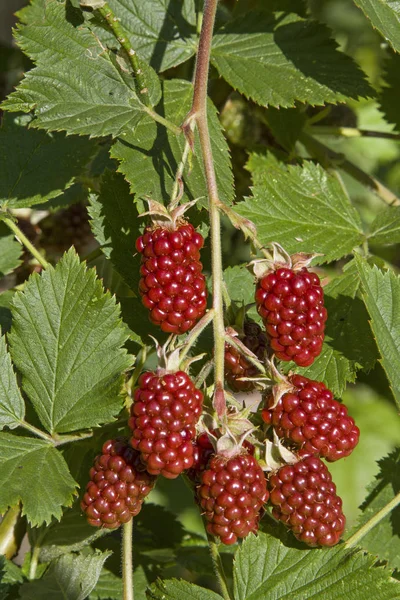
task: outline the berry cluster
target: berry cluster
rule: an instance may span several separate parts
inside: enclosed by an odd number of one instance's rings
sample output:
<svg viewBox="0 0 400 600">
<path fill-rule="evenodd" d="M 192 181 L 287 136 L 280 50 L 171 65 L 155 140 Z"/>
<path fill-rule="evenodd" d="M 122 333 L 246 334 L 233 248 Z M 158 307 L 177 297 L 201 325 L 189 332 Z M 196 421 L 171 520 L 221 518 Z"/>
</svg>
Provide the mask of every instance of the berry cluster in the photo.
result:
<svg viewBox="0 0 400 600">
<path fill-rule="evenodd" d="M 188 375 L 181 370 L 174 373 L 159 374 L 152 372 L 148 372 L 141 375 L 138 382 L 139 386 L 135 392 L 129 424 L 133 434 L 131 441 L 132 446 L 139 451 L 149 473 L 156 475 L 161 474 L 170 479 L 175 478 L 183 471 L 193 466 L 193 443 L 196 433 L 196 424 L 202 412 L 203 394 L 196 388 Z"/>
<path fill-rule="evenodd" d="M 227 343 L 225 344 L 225 362 L 226 380 L 230 387 L 234 391 L 250 391 L 255 389 L 255 382 L 242 380 L 244 378 L 256 377 L 259 373 L 258 369 L 235 348 Z M 243 335 L 239 336 L 240 341 L 252 352 L 253 352 L 260 361 L 264 362 L 267 354 L 267 337 L 258 324 L 250 320 L 245 320 L 243 328 Z"/>
<path fill-rule="evenodd" d="M 140 270 L 141 277 L 139 287 L 143 305 L 150 311 L 150 320 L 164 331 L 170 333 L 181 334 L 190 330 L 193 326 L 205 313 L 207 302 L 207 294 L 205 281 L 200 260 L 200 251 L 205 241 L 190 223 L 183 222 L 175 228 L 157 227 L 148 227 L 142 236 L 137 239 L 136 248 L 142 255 L 142 262 Z"/>
<path fill-rule="evenodd" d="M 326 466 L 319 457 L 310 454 L 304 450 L 300 450 L 298 462 L 292 465 L 285 465 L 269 477 L 270 501 L 273 506 L 273 516 L 287 525 L 298 539 L 311 546 L 331 546 L 336 544 L 343 533 L 345 525 L 345 517 L 342 511 L 342 501 L 336 493 L 336 487 Z"/>
<path fill-rule="evenodd" d="M 299 375 L 293 375 L 289 379 L 293 386 L 292 391 L 282 395 L 274 407 L 274 394 L 270 395 L 262 412 L 262 419 L 268 424 L 272 424 L 278 436 L 314 454 L 318 454 L 331 462 L 349 455 L 358 443 L 360 432 L 353 419 L 349 415 L 345 406 L 334 399 L 332 392 L 321 382 L 314 381 Z"/>
<path fill-rule="evenodd" d="M 263 321 L 270 339 L 270 345 L 279 359 L 286 361 L 293 360 L 297 365 L 305 367 L 311 365 L 316 357 L 320 354 L 324 338 L 325 322 L 327 318 L 327 312 L 323 304 L 324 296 L 318 275 L 304 267 L 298 271 L 291 268 L 278 268 L 259 279 L 255 296 L 258 311 Z"/>
<path fill-rule="evenodd" d="M 154 484 L 155 478 L 146 471 L 141 463 L 139 453 L 132 448 L 126 441 L 117 439 L 105 442 L 102 448 L 102 454 L 96 457 L 94 464 L 90 471 L 90 480 L 86 487 L 86 491 L 81 502 L 81 507 L 90 525 L 113 529 L 128 521 L 140 512 L 143 500 L 150 492 Z"/>
</svg>

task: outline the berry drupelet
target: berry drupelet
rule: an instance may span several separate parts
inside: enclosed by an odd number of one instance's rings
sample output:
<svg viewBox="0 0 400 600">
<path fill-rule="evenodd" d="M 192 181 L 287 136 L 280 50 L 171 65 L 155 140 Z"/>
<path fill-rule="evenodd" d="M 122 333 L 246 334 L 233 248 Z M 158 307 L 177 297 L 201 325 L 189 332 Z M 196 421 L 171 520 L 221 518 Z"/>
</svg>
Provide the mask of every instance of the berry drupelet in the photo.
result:
<svg viewBox="0 0 400 600">
<path fill-rule="evenodd" d="M 196 388 L 189 376 L 184 371 L 170 372 L 160 372 L 147 372 L 141 375 L 138 382 L 139 387 L 135 390 L 129 425 L 133 434 L 131 441 L 132 446 L 139 451 L 149 473 L 156 475 L 161 474 L 167 478 L 174 479 L 183 471 L 193 466 L 193 443 L 196 433 L 196 424 L 202 412 L 203 396 L 202 392 Z"/>
<path fill-rule="evenodd" d="M 321 382 L 314 381 L 299 375 L 293 375 L 288 378 L 294 389 L 282 395 L 274 407 L 274 395 L 267 398 L 266 405 L 262 412 L 262 419 L 268 424 L 272 424 L 278 436 L 292 442 L 311 453 L 319 455 L 332 462 L 349 455 L 358 443 L 360 432 L 352 417 L 348 415 L 347 408 L 342 404 L 334 399 L 332 392 Z"/>
<path fill-rule="evenodd" d="M 252 377 L 259 375 L 259 370 L 253 365 L 234 347 L 226 343 L 225 346 L 225 367 L 226 379 L 231 389 L 236 392 L 243 391 L 251 391 L 255 389 L 256 385 L 254 381 L 240 381 L 241 378 Z M 268 341 L 266 336 L 259 325 L 253 321 L 245 320 L 243 328 L 243 335 L 238 337 L 242 343 L 257 356 L 262 363 L 266 358 Z"/>
<path fill-rule="evenodd" d="M 205 278 L 202 272 L 202 264 L 200 260 L 200 250 L 203 246 L 204 239 L 189 222 L 181 221 L 169 227 L 153 226 L 146 228 L 145 233 L 136 240 L 136 248 L 142 255 L 142 262 L 140 270 L 141 277 L 139 287 L 143 305 L 150 311 L 150 320 L 164 331 L 170 333 L 181 334 L 190 330 L 206 311 L 207 297 Z"/>
<path fill-rule="evenodd" d="M 299 270 L 292 268 L 281 267 L 271 271 L 259 279 L 255 296 L 258 311 L 263 320 L 270 342 L 271 347 L 279 359 L 286 361 L 293 360 L 297 365 L 305 367 L 311 365 L 316 357 L 320 354 L 324 338 L 325 322 L 327 318 L 327 312 L 324 306 L 324 296 L 318 275 L 304 267 Z"/>
<path fill-rule="evenodd" d="M 342 500 L 336 493 L 336 487 L 326 466 L 319 458 L 301 449 L 299 453 L 299 461 L 291 465 L 285 465 L 269 476 L 268 485 L 270 493 L 270 502 L 273 506 L 272 514 L 276 519 L 281 521 L 291 529 L 297 539 L 311 546 L 333 546 L 338 542 L 344 530 L 346 521 L 342 509 Z"/>
<path fill-rule="evenodd" d="M 220 538 L 222 543 L 229 545 L 235 543 L 238 538 L 244 538 L 251 532 L 256 532 L 263 507 L 269 496 L 263 471 L 254 457 L 243 449 L 240 453 L 230 458 L 217 454 L 212 456 L 206 469 L 201 472 L 200 483 L 197 489 L 197 500 L 204 513 L 207 524 L 206 528 L 209 533 Z"/>
<path fill-rule="evenodd" d="M 94 464 L 90 471 L 90 479 L 81 503 L 81 509 L 85 514 L 90 525 L 112 529 L 116 528 L 125 523 L 140 512 L 143 500 L 149 493 L 153 487 L 156 478 L 147 472 L 141 462 L 139 453 L 135 450 L 124 440 L 109 440 L 102 446 L 102 454 L 96 457 Z"/>
</svg>

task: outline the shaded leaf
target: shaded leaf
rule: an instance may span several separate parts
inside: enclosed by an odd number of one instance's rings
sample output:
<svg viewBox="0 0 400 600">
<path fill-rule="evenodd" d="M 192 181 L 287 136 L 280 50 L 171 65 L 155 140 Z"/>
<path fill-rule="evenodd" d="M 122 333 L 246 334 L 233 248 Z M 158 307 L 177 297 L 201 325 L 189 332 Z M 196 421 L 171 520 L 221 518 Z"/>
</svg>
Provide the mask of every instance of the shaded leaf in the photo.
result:
<svg viewBox="0 0 400 600">
<path fill-rule="evenodd" d="M 68 137 L 60 133 L 51 134 L 27 128 L 32 121 L 31 117 L 26 116 L 18 117 L 5 114 L 0 131 L 0 163 L 7 164 L 7 169 L 3 169 L 0 181 L 0 206 L 15 208 L 29 207 L 57 197 L 74 183 L 74 178 L 83 173 L 86 165 L 97 148 L 95 143 L 87 138 L 74 136 Z"/>
<path fill-rule="evenodd" d="M 88 598 L 91 600 L 123 600 L 123 583 L 122 579 L 107 569 L 103 568 L 96 585 Z M 139 594 L 139 590 L 134 579 L 134 590 L 136 595 L 140 598 Z"/>
<path fill-rule="evenodd" d="M 131 364 L 131 358 L 122 347 L 127 337 L 127 332 L 119 319 L 119 307 L 109 293 L 105 293 L 93 269 L 86 269 L 72 248 L 60 261 L 55 268 L 51 267 L 39 276 L 35 274 L 30 278 L 23 291 L 15 294 L 13 302 L 13 327 L 9 337 L 11 353 L 16 366 L 23 376 L 23 386 L 45 428 L 51 432 L 65 432 L 92 427 L 111 420 L 121 410 L 122 402 L 119 393 L 122 381 L 121 375 Z"/>
<path fill-rule="evenodd" d="M 297 100 L 314 105 L 320 105 L 326 102 L 339 102 L 351 98 L 374 94 L 362 72 L 350 58 L 337 50 L 337 45 L 331 38 L 331 32 L 325 25 L 305 20 L 292 14 L 287 16 L 254 11 L 248 11 L 245 16 L 239 17 L 216 32 L 213 41 L 211 60 L 221 75 L 236 89 L 249 98 L 262 105 L 289 107 Z"/>
<path fill-rule="evenodd" d="M 136 193 L 137 199 L 148 196 L 158 201 L 168 202 L 171 195 L 177 169 L 180 162 L 185 144 L 184 135 L 177 136 L 156 123 L 149 117 L 145 117 L 133 133 L 124 133 L 112 147 L 110 155 L 120 161 L 119 171 L 123 173 L 130 184 L 132 193 Z M 233 198 L 233 178 L 229 150 L 221 129 L 214 105 L 209 101 L 209 126 L 220 201 L 230 204 Z M 193 87 L 189 82 L 181 80 L 173 80 L 163 82 L 163 104 L 157 110 L 178 127 L 182 124 L 191 106 Z M 183 173 L 184 191 L 184 198 L 191 200 L 201 197 L 207 197 L 207 189 L 198 136 L 196 132 L 195 137 L 195 152 L 186 165 Z"/>
<path fill-rule="evenodd" d="M 60 520 L 62 513 L 62 506 L 67 506 L 71 504 L 76 485 L 61 454 L 48 442 L 34 438 L 22 437 L 2 432 L 0 436 L 0 464 L 2 465 L 0 473 L 0 513 L 9 507 L 17 505 L 21 500 L 23 513 L 34 527 L 44 522 L 49 523 L 53 516 Z"/>
<path fill-rule="evenodd" d="M 400 131 L 400 117 L 398 107 L 398 101 L 400 90 L 400 56 L 396 55 L 393 53 L 385 64 L 385 72 L 384 76 L 387 86 L 382 87 L 380 98 L 380 103 L 386 118 L 388 121 L 396 126 L 397 131 Z"/>
<path fill-rule="evenodd" d="M 254 280 L 254 276 L 243 266 L 236 266 L 230 267 L 224 270 L 224 281 L 226 285 L 228 293 L 232 301 L 241 302 L 248 304 L 254 302 L 255 287 Z"/>
<path fill-rule="evenodd" d="M 369 240 L 368 240 L 371 244 L 382 245 L 386 245 L 395 244 L 400 242 L 400 207 L 396 206 L 388 207 L 384 210 L 379 212 L 377 216 L 372 223 L 370 227 Z"/>
<path fill-rule="evenodd" d="M 146 596 L 148 599 L 161 600 L 220 600 L 221 596 L 210 590 L 198 586 L 182 580 L 173 579 L 164 581 L 157 580 L 157 582 L 151 586 L 150 590 L 148 590 Z"/>
<path fill-rule="evenodd" d="M 22 252 L 22 246 L 15 239 L 14 235 L 6 235 L 0 238 L 0 279 L 6 275 L 10 273 L 15 269 L 22 263 L 20 259 Z"/>
<path fill-rule="evenodd" d="M 262 168 L 264 161 L 259 155 L 253 164 L 253 155 L 248 166 L 253 175 L 255 184 L 252 190 L 254 196 L 236 205 L 236 211 L 257 224 L 258 238 L 264 244 L 274 241 L 282 244 L 289 253 L 302 251 L 323 253 L 323 257 L 317 257 L 316 262 L 329 262 L 349 254 L 356 247 L 362 243 L 364 236 L 359 215 L 352 205 L 344 188 L 336 177 L 327 173 L 322 167 L 306 160 L 303 166 L 280 166 L 275 168 L 271 166 L 271 162 L 266 156 L 265 163 L 267 168 Z"/>
<path fill-rule="evenodd" d="M 87 556 L 69 554 L 63 556 L 52 564 L 48 570 L 42 578 L 36 581 L 27 582 L 21 587 L 20 594 L 21 600 L 55 600 L 55 598 L 62 598 L 65 600 L 85 600 L 96 584 L 104 563 L 110 554 L 97 552 L 95 554 Z"/>
<path fill-rule="evenodd" d="M 19 422 L 24 418 L 25 412 L 25 405 L 18 386 L 16 376 L 13 370 L 10 356 L 7 350 L 5 338 L 3 335 L 0 339 L 0 428 L 8 427 L 12 429 L 18 426 Z"/>
<path fill-rule="evenodd" d="M 356 260 L 358 270 L 362 284 L 362 295 L 371 319 L 371 326 L 381 357 L 381 362 L 389 381 L 396 403 L 400 408 L 400 375 L 398 367 L 400 363 L 400 279 L 391 270 L 383 274 L 376 266 L 370 267 L 367 262 L 357 255 Z"/>
<path fill-rule="evenodd" d="M 13 291 L 9 290 L 0 294 L 0 328 L 3 333 L 5 333 L 9 331 L 11 327 L 12 319 L 12 314 L 10 309 L 13 297 L 15 292 Z"/>
<path fill-rule="evenodd" d="M 350 598 L 354 600 L 364 600 L 366 596 L 375 597 L 379 589 L 379 600 L 395 600 L 400 594 L 400 585 L 390 578 L 390 570 L 374 567 L 375 558 L 358 550 L 346 550 L 341 546 L 320 550 L 316 549 L 306 550 L 286 547 L 277 539 L 261 533 L 256 537 L 251 533 L 245 540 L 235 555 L 234 582 L 234 600 L 264 600 L 267 596 L 269 600 L 302 600 L 306 598 L 318 600 L 336 600 L 340 598 Z"/>
</svg>

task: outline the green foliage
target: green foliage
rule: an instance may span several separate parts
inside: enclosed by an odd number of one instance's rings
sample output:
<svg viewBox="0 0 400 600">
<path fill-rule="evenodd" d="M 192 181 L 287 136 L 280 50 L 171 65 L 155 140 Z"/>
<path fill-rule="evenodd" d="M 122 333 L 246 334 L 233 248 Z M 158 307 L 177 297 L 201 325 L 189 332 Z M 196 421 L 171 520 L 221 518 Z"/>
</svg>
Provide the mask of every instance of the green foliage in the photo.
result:
<svg viewBox="0 0 400 600">
<path fill-rule="evenodd" d="M 2 432 L 0 436 L 0 459 L 2 467 L 0 478 L 0 511 L 4 512 L 8 507 L 17 505 L 20 500 L 23 506 L 23 512 L 27 517 L 32 526 L 40 525 L 44 522 L 49 523 L 53 516 L 57 519 L 61 518 L 62 512 L 61 507 L 71 505 L 76 485 L 61 454 L 48 442 L 33 438 L 22 437 Z"/>
<path fill-rule="evenodd" d="M 351 59 L 338 51 L 335 43 L 330 37 L 330 31 L 323 25 L 304 20 L 292 14 L 285 17 L 250 11 L 227 25 L 216 33 L 213 44 L 212 61 L 221 75 L 236 89 L 259 104 L 286 107 L 293 106 L 295 100 L 315 105 L 320 105 L 326 102 L 339 102 L 351 98 L 373 94 L 362 73 Z"/>
<path fill-rule="evenodd" d="M 360 257 L 356 257 L 358 270 L 361 280 L 363 298 L 371 319 L 371 326 L 381 357 L 381 361 L 387 375 L 396 403 L 400 407 L 400 376 L 397 368 L 400 358 L 400 313 L 399 309 L 400 293 L 400 280 L 391 270 L 383 274 L 376 266 L 370 267 Z"/>
<path fill-rule="evenodd" d="M 400 493 L 400 451 L 398 448 L 379 462 L 380 471 L 375 480 L 369 487 L 369 493 L 361 508 L 363 512 L 357 524 L 357 529 L 363 525 L 387 505 L 396 495 Z M 400 509 L 398 505 L 394 510 L 376 525 L 367 535 L 362 538 L 361 543 L 362 547 L 384 560 L 387 560 L 390 567 L 400 569 Z"/>
<path fill-rule="evenodd" d="M 397 207 L 388 207 L 379 213 L 373 222 L 370 227 L 369 242 L 374 245 L 386 245 L 395 244 L 400 242 L 400 207 L 396 206 Z"/>
<path fill-rule="evenodd" d="M 41 580 L 25 583 L 21 588 L 20 596 L 21 600 L 36 600 L 40 598 L 44 600 L 53 600 L 58 597 L 67 600 L 85 600 L 95 586 L 104 563 L 110 554 L 98 552 L 89 556 L 69 554 L 63 556 L 53 563 Z"/>
<path fill-rule="evenodd" d="M 19 266 L 21 262 L 20 258 L 22 253 L 22 248 L 20 244 L 15 240 L 14 235 L 5 235 L 0 238 L 0 279 L 6 275 L 10 273 Z"/>
<path fill-rule="evenodd" d="M 243 216 L 257 223 L 258 239 L 264 244 L 275 241 L 283 245 L 289 253 L 301 251 L 322 253 L 315 261 L 320 263 L 328 262 L 350 254 L 355 247 L 361 244 L 364 236 L 359 215 L 353 206 L 340 180 L 329 174 L 321 167 L 307 161 L 301 166 L 282 166 L 272 167 L 268 158 L 257 157 L 254 163 L 252 157 L 248 165 L 254 179 L 253 196 L 245 201 L 237 205 L 236 210 Z"/>
<path fill-rule="evenodd" d="M 400 118 L 398 110 L 398 105 L 397 101 L 400 88 L 400 77 L 399 73 L 400 67 L 400 57 L 396 54 L 392 54 L 389 59 L 385 64 L 386 69 L 385 76 L 386 85 L 382 89 L 380 97 L 380 103 L 383 110 L 388 121 L 396 126 L 396 130 L 400 131 Z"/>
<path fill-rule="evenodd" d="M 4 336 L 0 338 L 0 428 L 2 429 L 6 426 L 10 428 L 15 428 L 24 417 L 25 413 L 25 405 L 18 386 L 16 377 L 12 367 L 11 358 L 7 350 Z"/>
<path fill-rule="evenodd" d="M 308 598 L 335 600 L 340 597 L 350 597 L 354 600 L 363 600 L 366 594 L 373 596 L 378 588 L 381 600 L 394 600 L 398 595 L 398 586 L 390 577 L 389 571 L 374 566 L 375 558 L 360 551 L 346 550 L 339 546 L 335 548 L 320 550 L 302 550 L 283 546 L 278 539 L 260 533 L 257 537 L 249 535 L 235 555 L 234 581 L 235 585 L 234 596 L 235 600 L 261 600 L 267 595 L 273 600 L 280 600 L 288 597 L 289 591 L 291 600 L 303 600 L 305 592 Z"/>
<path fill-rule="evenodd" d="M 384 38 L 397 52 L 400 52 L 400 35 L 399 31 L 400 21 L 400 8 L 398 0 L 355 0 L 355 4 L 361 8 L 364 13 L 371 22 L 372 26 L 378 30 Z"/>
<path fill-rule="evenodd" d="M 136 194 L 137 199 L 148 196 L 159 201 L 163 200 L 167 203 L 171 195 L 176 171 L 181 160 L 185 142 L 184 135 L 177 136 L 161 127 L 150 116 L 146 116 L 132 133 L 124 132 L 111 149 L 111 156 L 120 162 L 119 171 L 123 173 L 130 184 L 132 193 Z M 233 178 L 229 152 L 214 106 L 209 100 L 209 125 L 220 198 L 223 202 L 230 204 L 233 198 Z M 194 87 L 188 82 L 182 80 L 164 81 L 163 92 L 162 113 L 169 121 L 178 126 L 182 124 L 190 108 Z M 207 190 L 198 136 L 196 132 L 194 146 L 194 155 L 190 157 L 183 173 L 184 197 L 190 200 L 207 197 Z"/>
<path fill-rule="evenodd" d="M 75 252 L 71 249 L 54 268 L 50 268 L 40 276 L 32 276 L 22 292 L 16 294 L 13 301 L 14 322 L 10 338 L 11 353 L 16 366 L 23 376 L 23 386 L 43 425 L 48 431 L 61 433 L 92 427 L 111 420 L 121 410 L 122 402 L 119 393 L 122 381 L 120 373 L 131 365 L 131 359 L 121 347 L 127 338 L 127 331 L 119 320 L 119 310 L 113 298 L 104 291 L 94 271 L 85 269 Z"/>
<path fill-rule="evenodd" d="M 35 123 L 29 116 L 13 116 L 5 114 L 0 132 L 0 162 L 6 162 L 10 153 L 10 147 L 15 146 L 18 150 L 13 156 L 10 166 L 4 173 L 0 179 L 0 207 L 15 208 L 27 207 L 44 202 L 58 196 L 73 184 L 75 177 L 82 174 L 86 165 L 96 149 L 96 144 L 87 138 L 81 137 L 67 137 L 63 134 L 56 133 L 52 134 L 28 129 L 28 125 Z M 43 168 L 43 165 L 51 165 L 53 160 L 57 167 Z"/>
<path fill-rule="evenodd" d="M 157 581 L 148 591 L 146 595 L 147 599 L 162 600 L 219 600 L 221 596 L 209 590 L 207 590 L 198 586 L 184 581 L 172 580 L 168 580 L 166 581 Z"/>
</svg>

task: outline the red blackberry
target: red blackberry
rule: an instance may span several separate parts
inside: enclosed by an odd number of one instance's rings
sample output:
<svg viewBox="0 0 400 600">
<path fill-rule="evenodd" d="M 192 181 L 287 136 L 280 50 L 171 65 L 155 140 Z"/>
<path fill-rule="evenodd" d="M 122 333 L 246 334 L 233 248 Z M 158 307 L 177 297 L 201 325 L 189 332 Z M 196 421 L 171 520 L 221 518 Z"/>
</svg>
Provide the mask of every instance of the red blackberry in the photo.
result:
<svg viewBox="0 0 400 600">
<path fill-rule="evenodd" d="M 197 490 L 197 499 L 204 513 L 207 522 L 207 531 L 211 534 L 220 538 L 222 543 L 227 545 L 235 543 L 237 539 L 245 537 L 251 532 L 257 531 L 262 508 L 267 501 L 269 496 L 263 471 L 253 456 L 244 451 L 230 459 L 220 455 L 215 455 L 211 458 L 207 469 L 201 474 L 200 485 Z"/>
<path fill-rule="evenodd" d="M 102 446 L 102 454 L 96 457 L 94 464 L 90 471 L 90 479 L 81 503 L 81 507 L 90 525 L 112 529 L 128 521 L 140 511 L 143 500 L 150 492 L 156 479 L 145 470 L 140 460 L 140 454 L 126 442 L 122 440 L 109 440 Z"/>
<path fill-rule="evenodd" d="M 195 427 L 202 411 L 203 395 L 201 391 L 196 388 L 188 375 L 183 370 L 172 373 L 161 373 L 147 372 L 141 375 L 138 382 L 139 386 L 135 391 L 129 424 L 133 434 L 131 441 L 132 446 L 140 451 L 148 472 L 154 475 L 161 474 L 170 479 L 176 478 L 181 472 L 193 466 L 193 443 L 196 433 Z"/>
<path fill-rule="evenodd" d="M 324 337 L 325 322 L 327 318 L 327 312 L 323 304 L 324 296 L 318 275 L 309 271 L 305 266 L 299 270 L 284 267 L 271 271 L 259 279 L 255 296 L 258 311 L 263 320 L 267 333 L 270 338 L 270 345 L 279 359 L 286 361 L 293 360 L 297 365 L 305 367 L 311 365 L 321 351 Z"/>
<path fill-rule="evenodd" d="M 254 366 L 237 350 L 226 342 L 225 347 L 225 366 L 226 380 L 233 391 L 250 391 L 256 388 L 255 382 L 251 381 L 239 381 L 240 378 L 247 377 L 256 377 L 259 373 L 258 369 Z M 255 354 L 260 361 L 264 362 L 267 352 L 267 338 L 258 324 L 253 321 L 245 320 L 243 330 L 243 336 L 239 336 L 239 338 L 245 346 Z"/>
<path fill-rule="evenodd" d="M 191 224 L 181 220 L 175 228 L 172 223 L 169 228 L 159 226 L 146 228 L 145 233 L 136 240 L 136 248 L 142 255 L 142 264 L 140 270 L 141 277 L 139 285 L 139 289 L 144 306 L 150 310 L 150 319 L 155 325 L 159 325 L 163 331 L 180 334 L 190 330 L 206 311 L 207 297 L 205 278 L 202 272 L 202 264 L 200 260 L 200 250 L 204 243 L 203 237 L 197 232 Z"/>
<path fill-rule="evenodd" d="M 338 542 L 344 530 L 346 520 L 342 510 L 342 500 L 336 493 L 336 487 L 332 480 L 330 472 L 321 459 L 302 450 L 299 454 L 299 461 L 292 465 L 285 465 L 269 477 L 268 485 L 270 492 L 270 501 L 274 507 L 272 513 L 274 517 L 287 525 L 293 532 L 297 539 L 311 546 L 333 546 Z"/>
<path fill-rule="evenodd" d="M 314 381 L 299 375 L 294 375 L 288 379 L 294 386 L 293 390 L 282 395 L 275 407 L 271 408 L 274 403 L 274 395 L 270 396 L 266 402 L 266 406 L 262 412 L 262 417 L 265 422 L 273 425 L 279 437 L 292 441 L 310 453 L 317 454 L 332 462 L 349 455 L 358 443 L 360 432 L 353 419 L 349 415 L 345 406 L 334 399 L 332 392 L 321 382 Z"/>
</svg>

